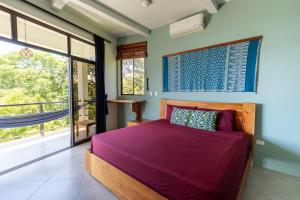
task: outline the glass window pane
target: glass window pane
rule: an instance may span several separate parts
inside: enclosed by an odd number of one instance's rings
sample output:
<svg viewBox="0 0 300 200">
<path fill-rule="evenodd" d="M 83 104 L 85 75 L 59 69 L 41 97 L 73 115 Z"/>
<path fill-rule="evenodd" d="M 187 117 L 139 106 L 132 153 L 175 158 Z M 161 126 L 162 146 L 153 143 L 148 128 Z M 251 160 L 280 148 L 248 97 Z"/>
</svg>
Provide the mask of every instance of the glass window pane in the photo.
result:
<svg viewBox="0 0 300 200">
<path fill-rule="evenodd" d="M 18 39 L 19 41 L 38 46 L 64 53 L 67 53 L 67 36 L 39 25 L 28 21 L 21 18 L 17 18 Z"/>
<path fill-rule="evenodd" d="M 122 60 L 122 94 L 133 94 L 133 59 L 125 59 L 127 60 Z"/>
<path fill-rule="evenodd" d="M 74 99 L 73 97 L 74 113 L 74 133 L 75 141 L 77 142 L 87 138 L 91 136 L 95 133 L 95 127 L 96 129 L 95 122 L 96 115 L 95 96 L 95 89 L 96 85 L 95 80 L 95 65 L 79 61 L 73 60 L 73 91 Z"/>
<path fill-rule="evenodd" d="M 134 94 L 137 95 L 143 95 L 144 93 L 144 58 L 137 58 L 135 59 L 134 60 Z"/>
<path fill-rule="evenodd" d="M 12 38 L 11 25 L 11 19 L 10 14 L 2 11 L 0 11 L 0 36 L 8 38 Z"/>
<path fill-rule="evenodd" d="M 70 117 L 67 113 L 63 116 L 63 111 L 69 108 L 69 97 L 68 93 L 69 89 L 69 82 L 68 75 L 69 61 L 68 57 L 33 49 L 29 48 L 33 53 L 32 57 L 21 56 L 20 51 L 25 47 L 8 42 L 0 41 L 0 105 L 0 120 L 7 117 L 9 121 L 13 120 L 10 127 L 4 128 L 0 128 L 0 173 L 4 171 L 50 154 L 54 152 L 70 146 Z M 26 123 L 32 114 L 45 118 L 42 112 L 53 112 L 56 117 L 58 111 L 62 112 L 61 118 L 52 120 L 48 119 L 45 123 L 35 124 L 39 122 L 33 121 L 32 116 L 30 120 L 33 124 L 19 124 L 16 119 L 25 119 Z M 20 152 L 25 156 L 20 156 Z M 0 193 L 0 199 L 3 199 L 1 195 Z"/>
<path fill-rule="evenodd" d="M 87 59 L 95 61 L 95 47 L 86 43 L 80 41 L 75 39 L 71 38 L 71 55 Z"/>
<path fill-rule="evenodd" d="M 87 71 L 88 87 L 88 100 L 95 100 L 96 98 L 96 88 L 95 71 L 95 65 L 93 64 L 87 64 Z"/>
</svg>

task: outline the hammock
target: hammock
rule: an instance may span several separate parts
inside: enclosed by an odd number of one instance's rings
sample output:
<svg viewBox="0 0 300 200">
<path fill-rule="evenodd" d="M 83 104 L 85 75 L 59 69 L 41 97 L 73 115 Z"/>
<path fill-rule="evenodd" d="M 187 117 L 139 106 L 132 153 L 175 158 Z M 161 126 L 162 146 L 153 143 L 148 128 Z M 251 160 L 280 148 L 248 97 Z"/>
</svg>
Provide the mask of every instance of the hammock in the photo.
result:
<svg viewBox="0 0 300 200">
<path fill-rule="evenodd" d="M 13 128 L 27 126 L 35 125 L 43 123 L 61 118 L 68 115 L 69 113 L 69 109 L 65 109 L 63 110 L 55 111 L 51 112 L 47 112 L 34 114 L 22 115 L 7 117 L 0 117 L 0 128 L 4 129 L 5 128 Z"/>
<path fill-rule="evenodd" d="M 69 113 L 69 109 L 63 109 L 65 110 L 54 111 L 41 113 L 12 116 L 6 117 L 0 117 L 0 129 L 11 128 L 12 128 L 35 125 L 47 122 L 61 118 L 67 116 Z M 86 103 L 84 104 L 79 106 L 75 109 L 76 111 L 86 106 L 88 104 Z"/>
</svg>

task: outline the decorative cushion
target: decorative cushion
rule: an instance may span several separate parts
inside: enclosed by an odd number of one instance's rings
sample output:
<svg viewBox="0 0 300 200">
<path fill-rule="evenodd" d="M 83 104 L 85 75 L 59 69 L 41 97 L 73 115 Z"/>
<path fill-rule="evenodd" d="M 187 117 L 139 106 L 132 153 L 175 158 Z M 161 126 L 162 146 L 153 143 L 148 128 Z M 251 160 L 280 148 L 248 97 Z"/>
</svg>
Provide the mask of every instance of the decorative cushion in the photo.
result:
<svg viewBox="0 0 300 200">
<path fill-rule="evenodd" d="M 216 130 L 219 131 L 233 131 L 234 129 L 234 119 L 235 111 L 233 110 L 215 110 L 203 108 L 197 108 L 197 110 L 210 111 L 216 111 L 218 112 L 216 126 Z"/>
<path fill-rule="evenodd" d="M 187 125 L 189 127 L 199 129 L 207 130 L 211 131 L 215 131 L 216 129 L 216 121 L 218 112 L 214 111 L 193 110 L 192 110 L 190 113 L 189 119 Z"/>
<path fill-rule="evenodd" d="M 188 122 L 190 114 L 190 111 L 192 110 L 184 109 L 180 109 L 175 107 L 174 109 L 173 107 L 173 111 L 171 117 L 170 123 L 177 124 L 177 125 L 186 126 Z"/>
<path fill-rule="evenodd" d="M 166 118 L 169 122 L 171 120 L 171 116 L 173 111 L 173 108 L 186 109 L 187 111 L 187 109 L 191 110 L 195 110 L 196 108 L 197 107 L 183 106 L 171 105 L 167 105 L 167 111 Z"/>
</svg>

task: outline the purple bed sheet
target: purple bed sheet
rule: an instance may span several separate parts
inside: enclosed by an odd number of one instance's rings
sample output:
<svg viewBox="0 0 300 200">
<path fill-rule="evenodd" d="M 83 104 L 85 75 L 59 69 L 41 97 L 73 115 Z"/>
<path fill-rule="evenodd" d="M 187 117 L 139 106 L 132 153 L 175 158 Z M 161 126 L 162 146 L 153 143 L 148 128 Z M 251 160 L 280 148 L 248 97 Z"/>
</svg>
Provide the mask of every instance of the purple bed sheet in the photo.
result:
<svg viewBox="0 0 300 200">
<path fill-rule="evenodd" d="M 229 132 L 219 131 L 213 132 L 194 129 L 171 124 L 166 120 L 158 120 L 135 126 L 116 130 L 93 136 L 92 141 L 92 152 L 96 155 L 169 199 L 180 200 L 190 199 L 213 200 L 233 200 L 238 191 L 238 188 L 243 175 L 249 151 L 249 142 L 245 133 L 239 132 Z"/>
</svg>

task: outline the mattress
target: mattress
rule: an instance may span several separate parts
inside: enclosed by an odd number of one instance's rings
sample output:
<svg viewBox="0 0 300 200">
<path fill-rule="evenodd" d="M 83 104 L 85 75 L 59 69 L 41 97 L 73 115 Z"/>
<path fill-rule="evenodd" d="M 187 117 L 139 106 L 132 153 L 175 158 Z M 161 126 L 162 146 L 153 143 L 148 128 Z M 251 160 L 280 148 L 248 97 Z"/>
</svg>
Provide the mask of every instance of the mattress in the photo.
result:
<svg viewBox="0 0 300 200">
<path fill-rule="evenodd" d="M 171 124 L 166 120 L 158 120 L 135 126 L 116 130 L 93 136 L 92 141 L 92 152 L 97 156 L 111 164 L 169 199 L 180 200 L 190 199 L 221 200 L 233 200 L 238 191 L 239 185 L 243 175 L 249 151 L 249 141 L 245 133 L 237 132 L 205 131 Z"/>
</svg>

